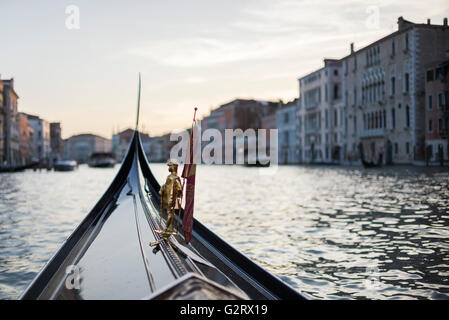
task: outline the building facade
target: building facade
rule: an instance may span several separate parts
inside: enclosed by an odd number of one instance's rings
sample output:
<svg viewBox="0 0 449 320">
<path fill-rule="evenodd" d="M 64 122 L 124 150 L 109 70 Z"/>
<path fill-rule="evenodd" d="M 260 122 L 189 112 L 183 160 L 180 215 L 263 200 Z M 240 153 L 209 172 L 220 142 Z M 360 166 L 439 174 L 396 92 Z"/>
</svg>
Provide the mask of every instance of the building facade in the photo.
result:
<svg viewBox="0 0 449 320">
<path fill-rule="evenodd" d="M 425 95 L 426 99 L 425 112 L 426 150 L 426 164 L 432 163 L 441 164 L 449 161 L 449 49 L 447 55 L 448 60 L 431 65 L 426 71 L 425 80 Z"/>
<path fill-rule="evenodd" d="M 343 85 L 344 131 L 343 157 L 346 162 L 359 161 L 362 155 L 368 161 L 387 163 L 403 163 L 424 162 L 425 156 L 425 113 L 424 80 L 425 66 L 442 60 L 449 43 L 449 31 L 446 18 L 442 25 L 432 25 L 429 19 L 427 24 L 418 24 L 407 21 L 400 17 L 398 21 L 398 30 L 387 36 L 355 52 L 352 44 L 350 54 L 342 59 L 343 65 Z"/>
<path fill-rule="evenodd" d="M 50 123 L 50 139 L 51 157 L 52 159 L 56 159 L 58 160 L 63 158 L 63 140 L 61 134 L 61 124 L 58 122 L 53 122 L 55 123 Z"/>
<path fill-rule="evenodd" d="M 28 121 L 30 125 L 33 129 L 33 139 L 34 161 L 38 161 L 43 164 L 49 164 L 51 157 L 50 134 L 50 127 L 49 122 L 37 116 L 33 115 L 27 114 Z"/>
<path fill-rule="evenodd" d="M 299 115 L 297 121 L 297 138 L 300 148 L 298 157 L 301 162 L 310 163 L 330 163 L 340 160 L 340 151 L 339 147 L 342 141 L 341 132 L 341 109 L 342 111 L 341 96 L 342 79 L 341 70 L 341 61 L 333 59 L 324 59 L 324 67 L 298 79 L 299 83 L 300 100 Z"/>
<path fill-rule="evenodd" d="M 276 112 L 276 127 L 278 130 L 278 164 L 290 164 L 299 163 L 300 147 L 297 134 L 298 128 L 297 129 L 298 123 L 299 109 L 301 105 L 300 99 L 294 99 L 294 100 L 285 104 L 281 102 L 281 105 Z"/>
<path fill-rule="evenodd" d="M 34 131 L 33 127 L 29 123 L 27 114 L 23 113 L 18 113 L 18 118 L 20 134 L 20 159 L 21 165 L 26 165 L 32 163 L 35 152 L 34 149 Z"/>
<path fill-rule="evenodd" d="M 95 152 L 111 152 L 111 140 L 102 137 L 97 135 L 91 134 L 78 134 L 80 135 L 75 135 L 65 140 L 64 145 L 64 158 L 66 159 L 75 160 L 79 163 L 87 163 L 88 160 L 91 154 Z"/>
<path fill-rule="evenodd" d="M 2 115 L 0 118 L 3 126 L 2 131 L 2 137 L 1 141 L 3 158 L 1 159 L 1 163 L 4 166 L 19 166 L 21 161 L 19 144 L 20 140 L 18 117 L 18 101 L 19 97 L 14 88 L 14 79 L 4 80 L 0 79 L 1 86 L 0 86 L 2 98 Z"/>
<path fill-rule="evenodd" d="M 4 132 L 4 119 L 5 113 L 4 108 L 5 110 L 3 99 L 3 83 L 1 80 L 1 76 L 0 79 L 0 167 L 3 166 L 4 160 L 4 139 L 5 141 Z"/>
</svg>

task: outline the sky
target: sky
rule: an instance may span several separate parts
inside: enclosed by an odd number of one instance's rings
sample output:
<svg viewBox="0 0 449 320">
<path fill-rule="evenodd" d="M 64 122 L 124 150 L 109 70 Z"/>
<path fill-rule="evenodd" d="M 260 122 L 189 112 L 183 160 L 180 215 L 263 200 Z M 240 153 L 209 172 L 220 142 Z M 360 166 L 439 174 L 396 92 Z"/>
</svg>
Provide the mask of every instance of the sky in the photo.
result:
<svg viewBox="0 0 449 320">
<path fill-rule="evenodd" d="M 16 91 L 19 96 L 19 111 L 38 115 L 51 122 L 61 121 L 63 138 L 87 132 L 109 137 L 115 132 L 134 126 L 136 114 L 138 73 L 142 73 L 141 119 L 140 129 L 154 136 L 190 126 L 194 107 L 198 107 L 200 116 L 208 114 L 210 110 L 236 98 L 249 98 L 288 101 L 299 96 L 298 78 L 321 67 L 325 58 L 341 58 L 349 53 L 350 42 L 354 42 L 356 50 L 396 30 L 398 17 L 424 24 L 429 17 L 436 24 L 442 24 L 443 18 L 449 16 L 449 0 L 383 0 L 379 1 L 341 0 L 168 0 L 161 1 L 50 0 L 0 0 L 0 74 L 3 79 L 14 77 Z"/>
</svg>

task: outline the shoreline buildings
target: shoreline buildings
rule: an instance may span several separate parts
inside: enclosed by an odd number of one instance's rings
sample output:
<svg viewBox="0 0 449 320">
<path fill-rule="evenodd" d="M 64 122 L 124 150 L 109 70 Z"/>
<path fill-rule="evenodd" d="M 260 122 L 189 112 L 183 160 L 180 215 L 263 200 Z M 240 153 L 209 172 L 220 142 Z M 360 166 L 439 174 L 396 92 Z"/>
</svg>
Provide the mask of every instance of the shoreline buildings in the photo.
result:
<svg viewBox="0 0 449 320">
<path fill-rule="evenodd" d="M 298 142 L 301 153 L 300 162 L 339 163 L 343 164 L 360 163 L 362 154 L 365 160 L 387 164 L 424 164 L 426 159 L 426 145 L 437 145 L 445 160 L 449 155 L 445 109 L 448 103 L 447 83 L 436 87 L 426 83 L 425 79 L 428 68 L 441 70 L 439 77 L 448 77 L 442 75 L 445 66 L 436 66 L 448 59 L 449 45 L 449 29 L 446 17 L 441 25 L 430 24 L 430 18 L 426 24 L 413 23 L 400 17 L 398 21 L 398 30 L 358 50 L 354 50 L 354 44 L 350 45 L 350 54 L 339 60 L 324 59 L 324 67 L 299 79 L 301 104 L 298 121 Z M 426 108 L 430 98 L 434 105 L 441 105 L 439 113 L 431 120 Z M 430 136 L 429 132 L 434 125 L 441 134 Z M 430 159 L 435 160 L 435 146 Z M 434 90 L 426 96 L 426 90 Z"/>
<path fill-rule="evenodd" d="M 99 152 L 105 152 L 103 153 L 111 152 L 111 140 L 97 135 L 91 134 L 81 134 L 72 136 L 64 141 L 64 158 L 77 161 L 79 164 L 86 163 L 92 153 Z"/>
</svg>

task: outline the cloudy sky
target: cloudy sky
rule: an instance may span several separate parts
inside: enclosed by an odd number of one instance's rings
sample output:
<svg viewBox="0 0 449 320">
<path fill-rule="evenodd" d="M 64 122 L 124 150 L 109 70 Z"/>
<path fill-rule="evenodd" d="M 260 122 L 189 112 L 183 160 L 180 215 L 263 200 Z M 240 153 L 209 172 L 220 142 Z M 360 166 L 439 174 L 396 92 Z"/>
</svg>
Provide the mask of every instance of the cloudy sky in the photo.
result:
<svg viewBox="0 0 449 320">
<path fill-rule="evenodd" d="M 154 1 L 58 0 L 0 0 L 0 73 L 3 78 L 15 77 L 16 90 L 20 96 L 19 110 L 35 114 L 51 121 L 62 121 L 64 138 L 77 133 L 90 132 L 110 137 L 114 130 L 131 127 L 135 121 L 138 72 L 142 72 L 142 129 L 154 135 L 189 126 L 195 105 L 199 108 L 200 115 L 208 113 L 210 109 L 238 97 L 274 100 L 289 100 L 298 96 L 297 78 L 322 66 L 322 58 L 339 58 L 348 54 L 350 42 L 354 42 L 357 49 L 396 30 L 398 16 L 423 24 L 430 17 L 433 23 L 442 24 L 443 17 L 449 16 L 449 2 L 445 0 L 393 0 L 367 1 L 345 0 L 175 0 Z M 76 12 L 69 5 L 75 5 L 79 10 L 79 30 L 76 21 Z"/>
</svg>

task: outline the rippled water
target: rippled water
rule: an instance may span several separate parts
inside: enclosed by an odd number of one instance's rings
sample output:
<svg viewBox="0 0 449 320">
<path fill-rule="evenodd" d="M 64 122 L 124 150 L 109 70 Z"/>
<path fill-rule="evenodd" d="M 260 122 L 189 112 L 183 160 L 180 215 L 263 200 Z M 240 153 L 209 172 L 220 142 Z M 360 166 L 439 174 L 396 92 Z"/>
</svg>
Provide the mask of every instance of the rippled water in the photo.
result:
<svg viewBox="0 0 449 320">
<path fill-rule="evenodd" d="M 307 167 L 301 166 L 280 166 L 275 175 L 261 175 L 259 169 L 236 166 L 200 166 L 197 171 L 196 217 L 227 241 L 268 270 L 277 275 L 310 298 L 348 299 L 449 299 L 449 173 L 448 169 L 430 168 L 396 167 L 365 170 L 361 168 L 326 166 Z M 110 169 L 95 169 L 82 166 L 75 172 L 27 172 L 0 175 L 0 299 L 15 299 L 95 204 L 112 180 L 118 168 Z M 158 181 L 166 180 L 166 166 L 162 164 L 151 164 Z"/>
</svg>

